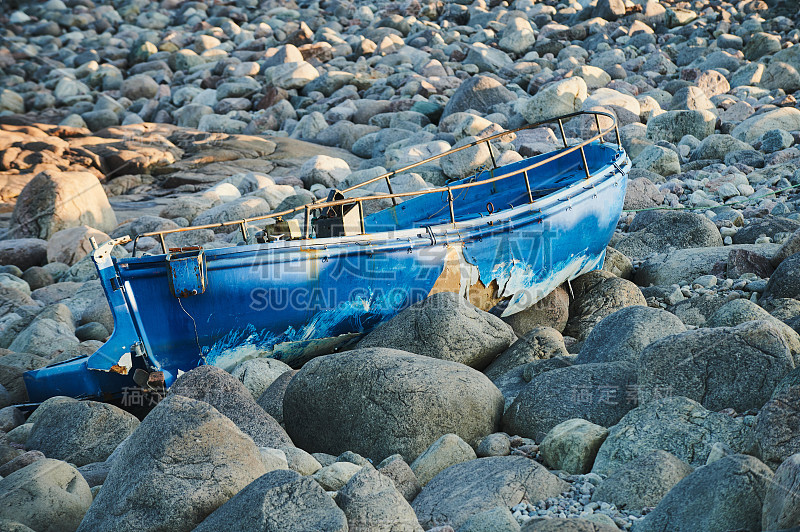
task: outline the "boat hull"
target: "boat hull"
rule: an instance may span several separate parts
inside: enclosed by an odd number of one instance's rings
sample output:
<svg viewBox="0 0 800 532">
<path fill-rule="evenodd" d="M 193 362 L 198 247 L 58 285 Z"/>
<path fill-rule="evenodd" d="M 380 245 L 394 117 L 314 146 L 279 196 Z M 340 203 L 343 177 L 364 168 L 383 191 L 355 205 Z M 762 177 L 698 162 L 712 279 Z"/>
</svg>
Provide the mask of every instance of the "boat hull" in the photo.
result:
<svg viewBox="0 0 800 532">
<path fill-rule="evenodd" d="M 270 356 L 297 367 L 313 356 L 331 352 L 412 304 L 440 291 L 458 292 L 480 308 L 505 317 L 530 307 L 564 282 L 602 266 L 606 248 L 621 213 L 630 161 L 622 151 L 609 151 L 615 159 L 589 178 L 530 202 L 504 206 L 491 205 L 491 192 L 486 190 L 488 209 L 468 221 L 398 229 L 399 206 L 373 216 L 369 233 L 351 237 L 289 241 L 204 250 L 201 261 L 202 288 L 197 295 L 178 298 L 173 293 L 170 265 L 165 255 L 115 260 L 104 247 L 94 257 L 116 324 L 111 337 L 95 354 L 26 373 L 25 380 L 31 402 L 39 402 L 53 395 L 106 398 L 124 393 L 125 385 L 136 388 L 132 377 L 136 370 L 161 372 L 167 388 L 179 374 L 202 364 L 213 364 L 228 370 L 248 358 Z M 424 202 L 438 200 L 431 195 L 415 198 L 415 208 L 426 208 Z M 381 232 L 380 221 L 395 220 Z"/>
</svg>

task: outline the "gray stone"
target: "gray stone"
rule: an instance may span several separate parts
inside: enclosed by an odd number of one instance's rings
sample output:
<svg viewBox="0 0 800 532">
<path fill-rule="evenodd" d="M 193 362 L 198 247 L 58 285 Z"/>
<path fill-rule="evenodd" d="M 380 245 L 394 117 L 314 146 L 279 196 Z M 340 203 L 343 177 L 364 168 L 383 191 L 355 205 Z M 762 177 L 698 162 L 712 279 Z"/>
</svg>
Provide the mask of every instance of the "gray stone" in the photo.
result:
<svg viewBox="0 0 800 532">
<path fill-rule="evenodd" d="M 736 138 L 750 144 L 759 138 L 767 131 L 771 129 L 781 129 L 787 131 L 793 131 L 800 130 L 800 110 L 792 107 L 784 107 L 755 115 L 747 119 L 742 122 L 732 130 L 731 135 Z"/>
<path fill-rule="evenodd" d="M 762 512 L 761 529 L 767 531 L 789 529 L 797 526 L 800 521 L 800 452 L 789 457 L 779 466 L 767 487 L 765 496 L 763 501 Z"/>
<path fill-rule="evenodd" d="M 478 457 L 497 456 L 507 456 L 511 453 L 510 439 L 508 435 L 504 433 L 495 433 L 487 436 L 481 440 L 476 449 L 476 454 Z"/>
<path fill-rule="evenodd" d="M 412 504 L 421 525 L 426 528 L 447 524 L 457 529 L 474 515 L 499 506 L 509 508 L 524 500 L 535 501 L 557 496 L 568 489 L 568 485 L 534 461 L 520 456 L 482 458 L 455 465 L 442 472 L 425 487 Z"/>
<path fill-rule="evenodd" d="M 773 390 L 784 376 L 795 367 L 791 344 L 785 338 L 783 330 L 770 321 L 751 321 L 731 328 L 697 329 L 661 339 L 645 348 L 640 358 L 638 376 L 639 398 L 643 403 L 666 394 L 679 395 L 696 400 L 711 411 L 732 408 L 740 412 L 753 408 L 759 408 L 768 401 Z"/>
<path fill-rule="evenodd" d="M 505 507 L 496 507 L 476 514 L 472 516 L 459 527 L 456 532 L 518 532 L 520 527 L 510 510 Z"/>
<path fill-rule="evenodd" d="M 607 272 L 599 271 L 594 271 L 581 276 L 573 281 L 574 299 L 570 307 L 570 318 L 563 334 L 577 338 L 580 341 L 585 340 L 596 325 L 606 317 L 625 307 L 637 305 L 646 306 L 646 301 L 638 287 L 629 281 L 618 278 Z"/>
<path fill-rule="evenodd" d="M 223 530 L 245 530 L 271 532 L 299 532 L 309 530 L 329 532 L 346 532 L 348 528 L 345 515 L 317 483 L 292 471 L 276 470 L 263 475 L 245 487 L 210 515 L 194 530 L 198 532 L 209 532 Z"/>
<path fill-rule="evenodd" d="M 629 228 L 630 233 L 615 244 L 615 248 L 629 257 L 641 258 L 653 253 L 664 253 L 668 248 L 680 249 L 714 247 L 723 245 L 723 241 L 719 231 L 714 223 L 705 216 L 691 212 L 673 211 L 646 211 L 637 213 Z"/>
<path fill-rule="evenodd" d="M 397 452 L 408 460 L 413 460 L 444 433 L 455 433 L 471 445 L 485 435 L 495 432 L 502 414 L 503 400 L 501 393 L 484 375 L 461 364 L 384 348 L 370 348 L 319 357 L 307 363 L 289 384 L 284 400 L 284 416 L 287 429 L 299 446 L 311 452 L 323 451 L 337 454 L 350 450 L 378 461 Z M 397 397 L 404 397 L 402 402 L 395 401 Z"/>
<path fill-rule="evenodd" d="M 596 325 L 585 341 L 575 363 L 591 363 L 625 361 L 637 364 L 642 350 L 653 342 L 667 336 L 683 332 L 687 329 L 676 316 L 664 310 L 642 306 L 631 306 L 622 309 L 606 317 Z"/>
<path fill-rule="evenodd" d="M 696 160 L 715 159 L 724 160 L 729 153 L 738 151 L 751 150 L 752 148 L 750 145 L 726 134 L 712 134 L 705 138 L 700 144 L 692 153 L 692 160 Z"/>
<path fill-rule="evenodd" d="M 49 407 L 37 416 L 26 443 L 27 448 L 41 451 L 48 457 L 66 461 L 79 466 L 106 460 L 120 443 L 132 433 L 140 423 L 136 417 L 112 405 L 93 401 L 65 400 Z"/>
<path fill-rule="evenodd" d="M 440 292 L 407 308 L 394 317 L 376 327 L 359 342 L 358 348 L 379 347 L 399 349 L 434 358 L 458 362 L 477 369 L 483 369 L 515 340 L 513 329 L 499 318 L 477 308 L 458 294 L 447 292 Z"/>
<path fill-rule="evenodd" d="M 140 98 L 151 99 L 155 97 L 158 91 L 158 83 L 151 77 L 145 74 L 138 74 L 127 78 L 123 81 L 121 89 L 122 95 L 132 101 L 134 101 Z"/>
<path fill-rule="evenodd" d="M 662 176 L 667 176 L 680 173 L 680 163 L 678 155 L 675 151 L 656 145 L 648 145 L 633 160 L 634 168 L 640 169 L 655 173 Z"/>
<path fill-rule="evenodd" d="M 511 326 L 517 336 L 522 337 L 537 327 L 551 327 L 562 333 L 568 320 L 570 297 L 565 287 L 562 284 L 542 299 L 526 309 L 502 319 Z"/>
<path fill-rule="evenodd" d="M 204 365 L 185 373 L 178 378 L 169 390 L 169 395 L 180 395 L 208 403 L 233 422 L 259 446 L 277 448 L 293 445 L 291 440 L 282 427 L 257 404 L 245 386 L 239 381 L 226 372 L 214 366 Z"/>
<path fill-rule="evenodd" d="M 800 297 L 800 253 L 796 253 L 782 261 L 770 278 L 765 290 L 763 297 L 764 299 L 779 298 L 796 298 Z"/>
<path fill-rule="evenodd" d="M 793 232 L 800 229 L 800 222 L 786 218 L 774 217 L 752 221 L 747 225 L 738 230 L 732 239 L 735 244 L 754 244 L 759 237 L 763 235 L 770 237 L 774 237 L 776 233 L 787 232 Z"/>
<path fill-rule="evenodd" d="M 517 112 L 530 124 L 557 117 L 580 110 L 587 97 L 587 87 L 585 82 L 581 77 L 574 76 L 550 84 L 541 89 L 531 98 L 524 100 L 519 100 L 516 105 Z"/>
<path fill-rule="evenodd" d="M 676 250 L 669 253 L 660 252 L 647 259 L 639 268 L 634 277 L 635 282 L 641 286 L 655 285 L 660 286 L 668 286 L 674 284 L 685 284 L 699 277 L 710 273 L 715 263 L 727 260 L 732 250 L 745 250 L 771 257 L 778 250 L 779 246 L 774 244 L 719 246 L 707 248 L 693 248 Z"/>
<path fill-rule="evenodd" d="M 236 493 L 265 473 L 258 447 L 227 418 L 207 403 L 174 394 L 170 394 L 153 409 L 116 454 L 107 478 L 78 530 L 84 532 L 99 530 L 138 531 L 144 522 L 153 530 L 190 531 Z"/>
<path fill-rule="evenodd" d="M 647 178 L 641 177 L 628 181 L 623 209 L 628 210 L 645 209 L 659 206 L 663 203 L 664 197 L 657 187 Z"/>
<path fill-rule="evenodd" d="M 639 456 L 616 470 L 598 485 L 592 496 L 592 502 L 607 502 L 614 505 L 618 508 L 633 512 L 638 512 L 647 507 L 655 507 L 672 488 L 676 484 L 693 471 L 692 467 L 668 452 L 659 450 Z"/>
<path fill-rule="evenodd" d="M 255 358 L 243 362 L 236 366 L 231 373 L 231 375 L 241 381 L 250 392 L 254 399 L 259 399 L 265 391 L 275 380 L 288 371 L 291 371 L 291 367 L 277 359 L 267 358 Z"/>
<path fill-rule="evenodd" d="M 469 78 L 461 83 L 453 95 L 448 101 L 442 114 L 441 120 L 456 112 L 463 112 L 471 109 L 484 114 L 489 114 L 495 105 L 517 101 L 517 96 L 498 81 L 490 77 L 477 75 Z"/>
<path fill-rule="evenodd" d="M 422 488 L 439 473 L 450 466 L 477 458 L 475 452 L 472 447 L 455 434 L 445 434 L 435 442 L 412 462 L 410 466 Z"/>
<path fill-rule="evenodd" d="M 21 191 L 16 203 L 11 224 L 16 228 L 14 236 L 27 237 L 35 237 L 47 240 L 55 233 L 66 228 L 86 225 L 108 233 L 117 225 L 116 217 L 109 203 L 105 192 L 94 174 L 87 172 L 61 172 L 48 170 L 36 175 Z"/>
<path fill-rule="evenodd" d="M 368 530 L 378 532 L 412 532 L 422 531 L 413 509 L 403 496 L 396 488 L 392 480 L 372 468 L 364 467 L 349 480 L 345 486 L 338 491 L 335 500 L 346 516 L 349 530 Z"/>
<path fill-rule="evenodd" d="M 341 159 L 324 155 L 316 155 L 305 162 L 300 169 L 299 176 L 307 187 L 317 183 L 329 188 L 339 188 L 341 183 L 350 175 L 351 171 L 347 162 Z"/>
<path fill-rule="evenodd" d="M 460 179 L 476 173 L 490 161 L 492 155 L 486 143 L 480 143 L 480 144 L 452 153 L 441 158 L 441 167 L 445 175 L 453 179 Z M 480 139 L 475 136 L 466 136 L 457 141 L 453 148 L 458 148 L 472 144 Z"/>
<path fill-rule="evenodd" d="M 754 450 L 755 440 L 750 428 L 728 415 L 709 411 L 693 400 L 678 396 L 671 396 L 641 405 L 631 411 L 609 430 L 609 435 L 598 452 L 592 473 L 609 475 L 636 458 L 656 450 L 664 450 L 695 467 L 705 465 L 712 447 L 718 441 L 736 452 L 750 453 Z"/>
<path fill-rule="evenodd" d="M 514 400 L 503 416 L 503 428 L 508 433 L 532 438 L 539 442 L 554 426 L 571 419 L 580 418 L 599 425 L 609 427 L 614 425 L 635 405 L 628 392 L 636 386 L 636 366 L 623 362 L 614 362 L 601 364 L 581 364 L 546 371 L 533 378 Z"/>
<path fill-rule="evenodd" d="M 542 518 L 538 519 L 534 518 L 529 521 L 522 527 L 521 532 L 616 532 L 620 529 L 616 526 L 612 527 L 607 524 L 598 523 L 587 518 Z"/>
<path fill-rule="evenodd" d="M 585 474 L 590 472 L 597 452 L 608 434 L 608 429 L 581 419 L 570 419 L 557 425 L 550 430 L 540 444 L 540 452 L 544 461 L 550 468 L 562 470 L 570 474 Z"/>
<path fill-rule="evenodd" d="M 0 241 L 0 265 L 13 265 L 18 267 L 23 271 L 34 266 L 42 266 L 48 262 L 47 252 L 48 242 L 38 238 L 14 238 Z"/>
<path fill-rule="evenodd" d="M 327 491 L 336 491 L 342 488 L 357 472 L 361 470 L 363 466 L 358 465 L 347 461 L 337 461 L 323 467 L 312 475 L 314 479 L 321 487 Z"/>
<path fill-rule="evenodd" d="M 39 532 L 58 532 L 76 530 L 92 502 L 92 496 L 88 485 L 75 468 L 64 462 L 53 459 L 41 459 L 19 470 L 0 480 L 0 519 L 19 523 Z"/>
<path fill-rule="evenodd" d="M 483 371 L 490 379 L 494 380 L 515 367 L 523 365 L 534 360 L 548 359 L 554 356 L 564 356 L 568 355 L 564 342 L 563 336 L 556 330 L 550 327 L 538 327 L 533 329 L 514 343 L 502 353 Z"/>
<path fill-rule="evenodd" d="M 678 532 L 704 530 L 760 530 L 761 523 L 762 503 L 773 473 L 767 466 L 754 457 L 737 454 L 725 457 L 695 471 L 684 478 L 669 491 L 654 510 L 646 515 L 635 527 L 636 532 L 644 532 L 668 530 Z"/>
<path fill-rule="evenodd" d="M 759 457 L 770 466 L 775 467 L 792 455 L 800 452 L 800 385 L 794 385 L 787 388 L 773 395 L 769 402 L 765 404 L 758 414 L 755 427 L 755 431 L 759 449 Z"/>
<path fill-rule="evenodd" d="M 261 395 L 257 400 L 258 405 L 260 406 L 279 423 L 283 425 L 284 421 L 283 410 L 283 401 L 286 390 L 291 380 L 297 372 L 296 370 L 291 370 L 284 373 L 275 380 Z"/>
<path fill-rule="evenodd" d="M 717 117 L 712 112 L 705 110 L 677 110 L 668 111 L 650 118 L 647 125 L 647 138 L 655 142 L 663 140 L 676 144 L 686 135 L 692 135 L 701 141 L 713 133 Z"/>
<path fill-rule="evenodd" d="M 404 460 L 401 455 L 396 454 L 388 457 L 381 462 L 377 467 L 378 471 L 392 480 L 396 488 L 408 502 L 412 502 L 422 489 L 412 469 Z"/>
<path fill-rule="evenodd" d="M 605 259 L 602 270 L 609 272 L 618 277 L 629 280 L 633 279 L 633 265 L 631 261 L 628 257 L 611 246 L 607 246 Z"/>
<path fill-rule="evenodd" d="M 44 454 L 39 451 L 29 451 L 20 455 L 0 466 L 0 477 L 6 477 L 19 470 L 39 460 L 45 459 Z M 8 441 L 12 441 L 10 437 Z"/>
</svg>

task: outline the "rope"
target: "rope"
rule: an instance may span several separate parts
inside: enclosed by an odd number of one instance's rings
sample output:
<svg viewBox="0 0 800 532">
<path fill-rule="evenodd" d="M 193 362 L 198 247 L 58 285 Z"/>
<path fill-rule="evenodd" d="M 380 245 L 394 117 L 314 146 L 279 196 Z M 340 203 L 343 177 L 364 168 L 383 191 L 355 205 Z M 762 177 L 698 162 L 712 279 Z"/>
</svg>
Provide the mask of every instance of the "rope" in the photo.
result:
<svg viewBox="0 0 800 532">
<path fill-rule="evenodd" d="M 690 210 L 688 211 L 697 210 L 708 210 L 718 207 L 685 207 L 655 207 L 640 209 L 635 209 L 623 210 L 624 213 L 635 213 L 648 211 L 671 210 L 683 210 L 681 211 Z M 756 197 L 752 197 L 730 203 L 719 205 L 722 206 L 732 206 L 762 199 L 796 188 L 800 188 L 800 184 L 797 184 Z"/>
</svg>

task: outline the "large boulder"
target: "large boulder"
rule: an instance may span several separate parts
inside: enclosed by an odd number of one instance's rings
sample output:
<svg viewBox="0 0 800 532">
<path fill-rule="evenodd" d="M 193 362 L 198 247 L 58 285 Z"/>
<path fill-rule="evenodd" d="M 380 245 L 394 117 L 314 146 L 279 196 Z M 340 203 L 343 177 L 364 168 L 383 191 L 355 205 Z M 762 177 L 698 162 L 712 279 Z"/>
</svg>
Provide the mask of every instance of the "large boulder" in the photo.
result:
<svg viewBox="0 0 800 532">
<path fill-rule="evenodd" d="M 693 471 L 692 467 L 668 452 L 659 449 L 650 453 L 642 455 L 622 466 L 610 475 L 598 485 L 592 496 L 592 501 L 599 502 L 607 502 L 613 504 L 618 508 L 633 512 L 640 512 L 644 507 L 655 507 L 674 485 Z"/>
<path fill-rule="evenodd" d="M 27 448 L 41 451 L 48 457 L 66 461 L 78 466 L 105 461 L 122 441 L 130 435 L 139 424 L 139 420 L 131 414 L 109 404 L 92 401 L 82 401 L 64 398 L 64 400 L 50 405 L 36 417 L 26 443 Z"/>
<path fill-rule="evenodd" d="M 739 245 L 681 249 L 665 253 L 663 250 L 647 259 L 638 269 L 634 277 L 635 282 L 642 287 L 651 285 L 666 286 L 673 284 L 687 284 L 699 277 L 710 273 L 717 262 L 728 260 L 730 253 L 735 250 L 753 252 L 769 257 L 781 246 L 774 244 L 760 244 L 756 245 Z"/>
<path fill-rule="evenodd" d="M 37 532 L 62 532 L 75 531 L 92 503 L 92 496 L 89 486 L 78 471 L 67 463 L 53 459 L 43 459 L 34 462 L 0 480 L 0 521 L 5 520 L 22 524 Z M 8 530 L 3 524 L 3 530 Z"/>
<path fill-rule="evenodd" d="M 767 286 L 763 295 L 763 299 L 782 298 L 800 298 L 800 253 L 797 253 L 785 259 L 779 265 L 768 281 Z"/>
<path fill-rule="evenodd" d="M 411 506 L 397 489 L 391 479 L 370 467 L 364 467 L 353 476 L 344 487 L 339 490 L 336 496 L 336 503 L 342 510 L 347 518 L 349 530 L 368 530 L 378 532 L 422 532 L 422 529 Z"/>
<path fill-rule="evenodd" d="M 503 426 L 506 433 L 519 435 L 539 441 L 558 424 L 571 419 L 580 418 L 605 427 L 614 426 L 635 404 L 629 393 L 636 386 L 636 367 L 624 361 L 600 364 L 582 364 L 546 371 L 533 378 L 514 400 L 503 416 Z"/>
<path fill-rule="evenodd" d="M 538 327 L 533 329 L 514 343 L 494 360 L 483 372 L 491 379 L 495 380 L 508 371 L 514 368 L 536 360 L 548 359 L 557 356 L 568 356 L 563 337 L 558 331 L 550 327 Z"/>
<path fill-rule="evenodd" d="M 297 372 L 297 370 L 291 370 L 284 373 L 268 386 L 257 400 L 258 405 L 260 406 L 282 426 L 284 422 L 283 407 L 283 402 L 286 390 L 291 380 Z"/>
<path fill-rule="evenodd" d="M 647 302 L 638 287 L 631 282 L 604 271 L 594 271 L 581 276 L 573 282 L 574 294 L 575 298 L 570 306 L 570 317 L 566 327 L 564 333 L 581 341 L 586 339 L 593 328 L 606 317 L 625 307 L 637 305 L 646 306 Z"/>
<path fill-rule="evenodd" d="M 755 440 L 750 428 L 728 415 L 709 411 L 693 400 L 678 396 L 672 396 L 642 405 L 632 410 L 616 425 L 609 429 L 609 435 L 598 452 L 593 469 L 594 473 L 608 475 L 638 457 L 656 450 L 664 450 L 695 467 L 704 465 L 714 444 L 719 443 L 735 452 L 750 453 L 755 449 Z"/>
<path fill-rule="evenodd" d="M 761 526 L 762 502 L 774 473 L 767 466 L 754 457 L 739 454 L 724 457 L 704 467 L 698 469 L 684 478 L 668 492 L 655 509 L 638 522 L 635 528 L 636 532 L 652 532 L 669 530 L 673 532 L 738 530 L 759 531 Z"/>
<path fill-rule="evenodd" d="M 637 214 L 629 228 L 630 233 L 615 244 L 615 248 L 629 257 L 640 258 L 653 253 L 663 253 L 669 248 L 680 249 L 714 247 L 723 245 L 723 241 L 719 231 L 713 222 L 703 215 L 690 212 L 674 211 L 645 211 Z"/>
<path fill-rule="evenodd" d="M 759 139 L 766 131 L 774 129 L 781 129 L 787 131 L 793 131 L 800 130 L 800 110 L 793 107 L 784 107 L 755 115 L 748 118 L 735 127 L 731 133 L 733 137 L 750 144 Z"/>
<path fill-rule="evenodd" d="M 667 336 L 684 332 L 687 327 L 674 315 L 664 310 L 643 306 L 630 306 L 622 309 L 606 317 L 596 325 L 585 341 L 575 363 L 592 363 L 626 361 L 636 364 L 643 349 L 653 342 Z"/>
<path fill-rule="evenodd" d="M 516 109 L 528 123 L 532 124 L 564 115 L 580 110 L 587 97 L 588 90 L 586 83 L 582 78 L 575 76 L 554 82 L 541 89 L 531 98 L 524 100 L 519 100 L 516 105 Z"/>
<path fill-rule="evenodd" d="M 530 459 L 518 456 L 480 458 L 452 466 L 435 477 L 416 498 L 412 504 L 420 523 L 425 529 L 440 525 L 449 525 L 456 529 L 473 515 L 498 506 L 511 507 L 523 500 L 536 501 L 557 496 L 568 489 L 568 484 L 547 471 L 545 467 Z"/>
<path fill-rule="evenodd" d="M 758 413 L 755 429 L 760 458 L 770 466 L 775 467 L 792 455 L 800 452 L 800 385 L 788 387 L 774 395 Z"/>
<path fill-rule="evenodd" d="M 289 433 L 300 447 L 310 452 L 325 452 L 335 455 L 350 450 L 378 461 L 398 452 L 410 463 L 444 433 L 454 433 L 472 445 L 482 437 L 496 431 L 503 409 L 503 395 L 484 375 L 464 365 L 390 349 L 370 348 L 319 357 L 307 363 L 289 383 L 284 400 L 284 420 Z"/>
<path fill-rule="evenodd" d="M 145 522 L 148 528 L 155 531 L 189 531 L 238 492 L 266 472 L 257 446 L 226 417 L 208 403 L 169 393 L 150 413 L 115 454 L 113 464 L 101 489 L 78 530 L 84 532 L 100 530 L 138 531 Z"/>
<path fill-rule="evenodd" d="M 434 358 L 458 362 L 482 370 L 512 343 L 516 338 L 510 326 L 494 315 L 482 311 L 457 294 L 449 292 L 440 292 L 402 311 L 394 317 L 375 328 L 358 343 L 359 348 L 380 347 L 398 349 Z"/>
<path fill-rule="evenodd" d="M 43 266 L 48 262 L 47 253 L 48 243 L 44 240 L 37 238 L 20 238 L 0 241 L 0 266 L 13 265 L 24 271 L 33 266 Z"/>
<path fill-rule="evenodd" d="M 715 132 L 716 115 L 709 110 L 674 110 L 665 112 L 650 118 L 647 124 L 647 138 L 655 142 L 662 140 L 676 144 L 686 135 L 691 135 L 702 140 Z"/>
<path fill-rule="evenodd" d="M 745 226 L 741 228 L 734 234 L 732 239 L 735 244 L 754 244 L 759 237 L 764 236 L 773 237 L 778 233 L 792 233 L 800 228 L 800 222 L 782 217 L 771 217 L 769 218 L 752 220 Z"/>
<path fill-rule="evenodd" d="M 779 466 L 767 487 L 766 494 L 763 501 L 761 527 L 766 531 L 789 529 L 800 524 L 800 452 L 789 457 Z"/>
<path fill-rule="evenodd" d="M 15 228 L 14 235 L 18 237 L 33 237 L 47 240 L 59 230 L 86 225 L 107 233 L 114 229 L 117 224 L 116 216 L 109 203 L 105 192 L 96 176 L 88 172 L 61 172 L 48 170 L 38 174 L 24 187 L 19 196 L 12 216 L 11 225 Z"/>
<path fill-rule="evenodd" d="M 170 389 L 170 394 L 176 394 L 206 402 L 231 419 L 240 429 L 251 437 L 258 446 L 277 448 L 292 444 L 291 440 L 279 424 L 256 403 L 248 389 L 238 380 L 223 370 L 214 366 L 204 365 L 185 373 L 178 378 Z"/>
<path fill-rule="evenodd" d="M 471 109 L 484 114 L 490 114 L 494 105 L 510 102 L 517 100 L 516 94 L 509 90 L 494 78 L 479 75 L 470 77 L 461 83 L 458 88 L 448 101 L 442 114 L 442 119 L 456 112 L 463 112 Z"/>
<path fill-rule="evenodd" d="M 787 339 L 783 329 L 771 321 L 752 321 L 730 328 L 697 329 L 664 338 L 649 345 L 641 354 L 638 374 L 639 398 L 643 403 L 663 395 L 665 391 L 693 399 L 712 410 L 731 408 L 741 411 L 760 407 L 769 400 L 771 393 L 785 375 L 795 367 L 791 344 Z"/>
<path fill-rule="evenodd" d="M 111 239 L 106 233 L 85 225 L 61 230 L 55 233 L 47 244 L 47 262 L 60 262 L 72 266 L 93 250 L 90 239 L 94 238 L 97 246 Z"/>
<path fill-rule="evenodd" d="M 615 525 L 613 526 L 604 522 L 600 522 L 596 519 L 576 518 L 535 518 L 531 519 L 521 528 L 521 532 L 616 532 L 620 529 Z"/>
<path fill-rule="evenodd" d="M 348 528 L 345 516 L 328 494 L 311 477 L 303 477 L 294 471 L 284 470 L 275 470 L 263 475 L 245 487 L 211 514 L 196 528 L 194 532 L 215 532 L 223 530 L 232 530 L 274 532 L 302 532 L 310 530 L 325 532 L 346 532 Z"/>
</svg>

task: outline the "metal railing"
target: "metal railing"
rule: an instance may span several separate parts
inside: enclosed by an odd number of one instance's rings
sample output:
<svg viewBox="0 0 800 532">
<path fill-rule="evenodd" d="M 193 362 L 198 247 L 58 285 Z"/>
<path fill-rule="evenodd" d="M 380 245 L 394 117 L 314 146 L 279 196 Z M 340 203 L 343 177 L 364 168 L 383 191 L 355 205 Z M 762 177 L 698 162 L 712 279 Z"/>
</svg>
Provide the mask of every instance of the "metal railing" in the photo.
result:
<svg viewBox="0 0 800 532">
<path fill-rule="evenodd" d="M 137 243 L 140 237 L 157 237 L 164 253 L 168 252 L 165 235 L 196 230 L 235 226 L 239 226 L 243 239 L 248 240 L 248 223 L 270 219 L 275 219 L 304 211 L 304 239 L 311 239 L 311 215 L 313 211 L 339 206 L 356 204 L 360 213 L 362 234 L 365 234 L 363 202 L 390 199 L 396 206 L 398 198 L 440 193 L 447 193 L 451 223 L 456 224 L 453 204 L 454 200 L 453 191 L 484 185 L 524 174 L 529 202 L 533 203 L 534 199 L 528 175 L 529 171 L 549 163 L 576 151 L 580 151 L 583 168 L 587 179 L 592 176 L 586 157 L 584 147 L 597 140 L 604 142 L 607 134 L 614 132 L 617 146 L 622 146 L 616 118 L 613 114 L 601 111 L 579 111 L 573 113 L 497 133 L 489 136 L 386 173 L 340 191 L 343 194 L 382 180 L 386 182 L 389 193 L 356 197 L 330 201 L 318 200 L 312 203 L 281 211 L 255 217 L 216 223 L 139 234 L 134 238 L 133 256 L 136 256 Z M 390 180 L 397 175 L 460 151 L 478 146 L 484 142 L 487 146 L 494 168 L 489 170 L 491 177 L 480 181 L 443 186 L 425 190 L 394 193 Z M 497 168 L 492 148 L 491 141 L 528 129 L 533 129 L 556 122 L 563 141 L 564 148 L 556 154 L 506 175 L 495 176 L 493 171 Z M 594 115 L 598 133 L 587 140 L 569 147 L 563 124 L 564 120 L 587 115 Z M 600 115 L 611 119 L 612 125 L 604 130 L 600 124 Z"/>
</svg>

